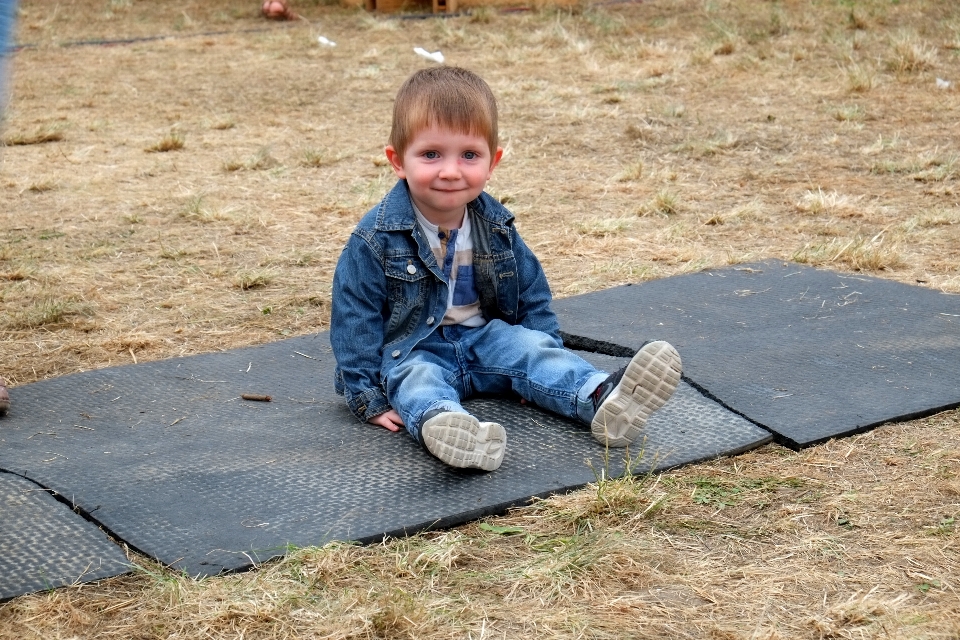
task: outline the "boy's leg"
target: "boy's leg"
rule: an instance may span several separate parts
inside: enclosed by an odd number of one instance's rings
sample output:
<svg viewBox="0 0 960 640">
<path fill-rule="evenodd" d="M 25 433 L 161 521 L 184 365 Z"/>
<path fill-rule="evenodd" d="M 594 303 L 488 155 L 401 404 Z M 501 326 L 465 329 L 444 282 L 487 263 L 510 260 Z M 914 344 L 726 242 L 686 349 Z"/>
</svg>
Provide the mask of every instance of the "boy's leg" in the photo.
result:
<svg viewBox="0 0 960 640">
<path fill-rule="evenodd" d="M 479 421 L 463 409 L 459 401 L 464 395 L 461 382 L 462 376 L 456 347 L 442 337 L 442 330 L 424 341 L 390 372 L 386 381 L 388 400 L 398 412 L 411 435 L 436 457 L 447 464 L 461 468 L 475 468 L 491 471 L 499 467 L 504 456 L 506 435 L 501 425 Z"/>
<path fill-rule="evenodd" d="M 461 395 L 455 385 L 458 376 L 456 372 L 456 362 L 451 363 L 429 348 L 421 349 L 419 344 L 403 362 L 399 363 L 389 372 L 385 381 L 388 401 L 401 417 L 407 430 L 418 442 L 422 442 L 420 428 L 426 413 L 437 410 L 464 412 L 460 403 Z"/>
<path fill-rule="evenodd" d="M 597 387 L 591 395 L 595 415 L 590 423 L 593 436 L 600 443 L 612 447 L 624 447 L 635 441 L 639 436 L 649 416 L 668 401 L 680 383 L 682 367 L 680 356 L 670 343 L 660 341 L 646 343 L 634 356 L 626 367 L 615 373 Z"/>
<path fill-rule="evenodd" d="M 595 388 L 607 378 L 608 374 L 598 370 L 573 352 L 558 346 L 550 336 L 542 332 L 495 320 L 479 328 L 470 330 L 461 341 L 469 375 L 466 381 L 466 394 L 515 392 L 523 398 L 547 410 L 589 424 L 594 412 L 589 396 Z"/>
<path fill-rule="evenodd" d="M 547 334 L 496 321 L 471 332 L 471 358 L 468 366 L 472 387 L 466 393 L 500 392 L 510 389 L 539 406 L 590 425 L 593 436 L 602 444 L 613 447 L 627 446 L 638 438 L 649 415 L 668 401 L 681 379 L 681 360 L 675 349 L 666 342 L 652 342 L 643 346 L 624 369 L 609 375 L 596 369 L 574 353 L 558 347 Z"/>
</svg>

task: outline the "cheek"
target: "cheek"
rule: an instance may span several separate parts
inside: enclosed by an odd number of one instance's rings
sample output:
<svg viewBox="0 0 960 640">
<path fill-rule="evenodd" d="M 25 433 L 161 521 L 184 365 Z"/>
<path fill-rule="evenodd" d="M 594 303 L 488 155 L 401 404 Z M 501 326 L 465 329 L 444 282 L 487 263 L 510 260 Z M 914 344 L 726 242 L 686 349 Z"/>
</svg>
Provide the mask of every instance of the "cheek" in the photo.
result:
<svg viewBox="0 0 960 640">
<path fill-rule="evenodd" d="M 487 181 L 491 175 L 489 170 L 485 167 L 477 167 L 470 173 L 472 181 L 475 183 L 479 183 Z"/>
<path fill-rule="evenodd" d="M 427 182 L 432 178 L 431 173 L 428 168 L 421 166 L 414 165 L 413 168 L 408 171 L 408 178 L 421 183 Z"/>
</svg>

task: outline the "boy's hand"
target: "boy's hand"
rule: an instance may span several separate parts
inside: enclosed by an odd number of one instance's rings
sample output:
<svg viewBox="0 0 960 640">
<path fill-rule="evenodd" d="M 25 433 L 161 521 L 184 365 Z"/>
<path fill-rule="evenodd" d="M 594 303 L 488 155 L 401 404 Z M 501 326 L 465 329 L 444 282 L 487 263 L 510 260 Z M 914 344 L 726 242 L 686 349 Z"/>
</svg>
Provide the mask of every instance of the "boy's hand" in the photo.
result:
<svg viewBox="0 0 960 640">
<path fill-rule="evenodd" d="M 372 418 L 368 419 L 369 423 L 383 427 L 393 432 L 399 431 L 405 425 L 399 415 L 394 409 L 391 409 L 386 412 Z"/>
</svg>

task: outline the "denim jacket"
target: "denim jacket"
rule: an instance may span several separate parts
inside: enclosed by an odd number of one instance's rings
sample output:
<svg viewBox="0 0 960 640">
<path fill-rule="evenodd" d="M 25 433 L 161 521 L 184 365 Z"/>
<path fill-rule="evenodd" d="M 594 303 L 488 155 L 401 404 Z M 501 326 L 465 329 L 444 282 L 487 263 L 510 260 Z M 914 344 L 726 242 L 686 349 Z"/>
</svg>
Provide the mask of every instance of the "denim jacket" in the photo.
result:
<svg viewBox="0 0 960 640">
<path fill-rule="evenodd" d="M 388 372 L 439 326 L 447 308 L 448 284 L 417 222 L 405 179 L 400 181 L 357 225 L 340 256 L 334 277 L 330 337 L 336 361 L 335 390 L 345 397 L 352 412 L 363 422 L 390 409 L 383 383 Z M 498 319 L 548 333 L 562 347 L 557 318 L 551 309 L 551 293 L 540 263 L 516 232 L 513 215 L 495 199 L 484 193 L 467 205 L 472 216 L 473 266 L 482 314 L 488 320 Z"/>
</svg>

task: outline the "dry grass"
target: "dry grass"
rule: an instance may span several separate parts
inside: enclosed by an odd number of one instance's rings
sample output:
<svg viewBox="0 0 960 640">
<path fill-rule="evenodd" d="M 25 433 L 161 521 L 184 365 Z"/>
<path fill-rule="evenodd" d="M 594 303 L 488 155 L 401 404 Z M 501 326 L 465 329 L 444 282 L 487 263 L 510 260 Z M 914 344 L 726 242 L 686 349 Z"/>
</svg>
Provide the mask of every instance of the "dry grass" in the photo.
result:
<svg viewBox="0 0 960 640">
<path fill-rule="evenodd" d="M 266 25 L 248 0 L 178 3 L 77 0 L 56 4 L 23 0 L 18 40 L 35 45 L 17 52 L 3 154 L 0 218 L 0 374 L 16 385 L 86 369 L 249 345 L 327 328 L 332 269 L 351 227 L 394 182 L 382 155 L 394 91 L 410 72 L 428 63 L 411 52 L 418 45 L 483 73 L 500 97 L 505 158 L 489 188 L 515 211 L 525 239 L 540 255 L 557 297 L 762 258 L 792 259 L 960 293 L 960 207 L 957 201 L 960 91 L 937 89 L 935 77 L 960 82 L 960 6 L 942 2 L 821 2 L 743 0 L 662 2 L 509 13 L 488 9 L 463 18 L 398 22 L 304 0 L 297 5 L 307 21 Z M 956 411 L 793 453 L 776 447 L 635 482 L 607 482 L 485 522 L 367 548 L 344 545 L 301 550 L 248 574 L 193 581 L 137 558 L 138 573 L 97 584 L 19 598 L 0 607 L 0 638 L 630 637 L 763 638 L 954 638 L 960 635 L 956 519 L 960 511 L 960 414 Z M 75 40 L 176 35 L 115 46 L 61 46 Z M 163 154 L 165 132 L 176 132 L 187 144 Z M 319 34 L 338 42 L 335 48 L 317 45 Z"/>
<path fill-rule="evenodd" d="M 146 148 L 145 151 L 150 152 L 166 152 L 184 149 L 185 139 L 181 132 L 173 131 L 165 135 L 156 143 Z"/>
</svg>

